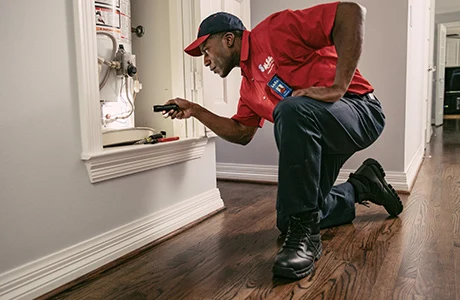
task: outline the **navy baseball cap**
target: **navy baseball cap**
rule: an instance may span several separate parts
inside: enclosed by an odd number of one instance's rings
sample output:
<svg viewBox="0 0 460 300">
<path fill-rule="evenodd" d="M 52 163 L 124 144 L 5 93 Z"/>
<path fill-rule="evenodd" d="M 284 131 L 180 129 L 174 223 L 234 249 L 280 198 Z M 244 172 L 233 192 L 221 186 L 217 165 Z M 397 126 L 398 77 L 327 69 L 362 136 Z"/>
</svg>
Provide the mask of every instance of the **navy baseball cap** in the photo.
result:
<svg viewBox="0 0 460 300">
<path fill-rule="evenodd" d="M 186 48 L 184 50 L 186 53 L 192 56 L 201 56 L 202 54 L 199 47 L 210 35 L 222 32 L 226 32 L 230 31 L 239 30 L 244 31 L 246 29 L 241 20 L 237 17 L 231 14 L 224 12 L 219 12 L 209 16 L 201 22 L 198 32 L 197 39 L 193 42 Z"/>
</svg>

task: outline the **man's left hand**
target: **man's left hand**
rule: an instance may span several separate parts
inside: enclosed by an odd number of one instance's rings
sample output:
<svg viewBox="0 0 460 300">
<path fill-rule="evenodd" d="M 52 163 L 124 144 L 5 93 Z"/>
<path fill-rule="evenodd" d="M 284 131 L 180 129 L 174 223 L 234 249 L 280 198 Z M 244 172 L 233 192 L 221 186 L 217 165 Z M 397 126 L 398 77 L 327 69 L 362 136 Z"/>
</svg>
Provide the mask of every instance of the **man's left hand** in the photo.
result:
<svg viewBox="0 0 460 300">
<path fill-rule="evenodd" d="M 346 89 L 341 87 L 337 85 L 333 85 L 330 87 L 311 87 L 304 89 L 297 90 L 292 93 L 292 96 L 306 96 L 320 101 L 327 102 L 335 102 L 342 98 L 346 91 Z"/>
</svg>

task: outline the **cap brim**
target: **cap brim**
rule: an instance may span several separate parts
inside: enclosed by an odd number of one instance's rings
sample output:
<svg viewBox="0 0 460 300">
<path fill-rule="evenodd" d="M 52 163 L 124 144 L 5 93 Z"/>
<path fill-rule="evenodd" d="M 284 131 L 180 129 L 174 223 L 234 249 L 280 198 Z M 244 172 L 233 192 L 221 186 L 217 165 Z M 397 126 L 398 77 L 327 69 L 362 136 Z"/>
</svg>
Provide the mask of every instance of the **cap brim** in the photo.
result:
<svg viewBox="0 0 460 300">
<path fill-rule="evenodd" d="M 207 34 L 198 38 L 187 47 L 183 50 L 189 55 L 197 57 L 197 56 L 201 56 L 202 54 L 199 47 L 210 35 L 211 34 Z"/>
</svg>

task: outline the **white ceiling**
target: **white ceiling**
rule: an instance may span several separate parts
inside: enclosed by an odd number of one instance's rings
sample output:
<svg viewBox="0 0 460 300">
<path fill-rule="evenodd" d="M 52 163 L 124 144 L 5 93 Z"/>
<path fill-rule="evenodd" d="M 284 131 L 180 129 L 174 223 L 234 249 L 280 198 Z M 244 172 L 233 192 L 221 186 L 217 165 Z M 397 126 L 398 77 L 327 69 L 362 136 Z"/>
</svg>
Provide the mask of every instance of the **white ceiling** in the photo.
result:
<svg viewBox="0 0 460 300">
<path fill-rule="evenodd" d="M 441 14 L 460 11 L 460 1 L 458 0 L 435 0 L 436 2 L 436 14 Z"/>
</svg>

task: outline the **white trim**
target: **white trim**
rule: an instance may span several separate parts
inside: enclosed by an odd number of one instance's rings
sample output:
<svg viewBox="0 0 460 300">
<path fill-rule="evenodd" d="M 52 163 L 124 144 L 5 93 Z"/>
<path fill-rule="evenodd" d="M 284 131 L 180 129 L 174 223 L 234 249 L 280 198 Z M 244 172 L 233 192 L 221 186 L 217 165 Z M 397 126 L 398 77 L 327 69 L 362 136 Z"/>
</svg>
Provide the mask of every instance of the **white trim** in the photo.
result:
<svg viewBox="0 0 460 300">
<path fill-rule="evenodd" d="M 219 136 L 213 132 L 213 131 L 206 127 L 205 129 L 206 135 L 206 137 L 210 138 L 214 138 Z"/>
<path fill-rule="evenodd" d="M 217 163 L 216 166 L 218 179 L 226 179 L 243 180 L 258 181 L 278 183 L 278 166 L 264 165 L 241 164 L 223 163 Z"/>
<path fill-rule="evenodd" d="M 418 172 L 423 162 L 423 160 L 425 149 L 424 145 L 422 144 L 417 152 L 414 156 L 411 161 L 407 167 L 405 172 L 407 179 L 408 186 L 408 190 L 409 192 L 412 188 L 414 184 L 418 174 Z"/>
<path fill-rule="evenodd" d="M 409 186 L 406 173 L 402 172 L 393 172 L 385 171 L 386 176 L 385 177 L 386 181 L 393 186 L 394 189 L 401 192 L 409 192 Z M 347 181 L 350 173 L 354 172 L 355 170 L 348 169 L 344 169 L 339 172 L 339 175 L 335 183 L 336 184 L 338 184 L 343 183 Z"/>
<path fill-rule="evenodd" d="M 217 163 L 216 167 L 217 169 L 217 178 L 222 179 L 241 180 L 278 183 L 278 166 L 262 165 L 239 164 L 223 163 Z M 398 191 L 405 192 L 409 192 L 416 178 L 417 172 L 421 162 L 420 151 L 419 151 L 406 172 L 386 172 L 385 180 L 390 184 Z M 339 184 L 347 181 L 350 173 L 354 172 L 354 170 L 348 169 L 342 169 L 340 172 L 335 184 Z"/>
<path fill-rule="evenodd" d="M 134 146 L 108 150 L 103 148 L 99 98 L 97 59 L 97 48 L 96 31 L 94 21 L 94 0 L 73 0 L 74 8 L 74 25 L 76 50 L 79 106 L 80 106 L 80 119 L 82 146 L 82 152 L 81 157 L 86 163 L 91 182 L 97 182 L 131 174 L 180 162 L 201 157 L 207 141 L 203 139 L 149 146 L 145 147 Z M 184 71 L 183 67 L 182 38 L 183 34 L 182 23 L 177 24 L 177 16 L 182 16 L 181 5 L 181 0 L 171 0 L 169 4 L 171 24 L 170 28 L 172 56 L 171 63 L 173 82 L 172 90 L 179 97 L 184 97 Z M 191 138 L 196 137 L 201 137 L 205 135 L 203 128 L 194 129 L 193 120 L 180 121 L 174 121 L 174 135 Z M 186 127 L 190 127 L 189 133 L 186 133 Z"/>
<path fill-rule="evenodd" d="M 204 107 L 204 90 L 202 74 L 203 68 L 202 59 L 190 56 L 182 52 L 184 56 L 184 67 L 186 71 L 184 73 L 184 78 L 187 82 L 185 90 L 186 99 L 193 100 L 191 101 Z M 183 49 L 195 40 L 196 32 L 196 28 L 198 28 L 201 22 L 200 10 L 201 0 L 182 0 L 183 36 L 183 44 L 181 49 Z M 196 136 L 206 136 L 205 126 L 195 118 L 187 119 L 189 128 L 188 131 L 193 131 Z"/>
<path fill-rule="evenodd" d="M 96 33 L 94 17 L 94 1 L 86 0 L 74 0 L 74 23 L 76 52 L 78 88 L 78 94 L 80 110 L 80 121 L 82 144 L 82 157 L 98 152 L 102 151 L 102 132 L 100 118 L 101 113 L 100 109 L 99 98 L 97 54 L 97 48 Z"/>
<path fill-rule="evenodd" d="M 182 16 L 182 0 L 169 0 L 169 17 L 171 60 L 172 93 L 173 97 L 185 98 L 185 80 L 184 57 L 183 49 L 185 48 L 183 42 L 183 18 L 177 16 Z M 190 127 L 192 121 L 190 120 L 173 120 L 173 126 L 174 134 L 183 137 L 187 136 L 187 127 Z"/>
<path fill-rule="evenodd" d="M 85 241 L 0 275 L 0 299 L 31 299 L 42 295 L 129 253 L 165 236 L 170 233 L 218 210 L 224 206 L 218 189 L 214 189 L 179 203 L 168 208 Z"/>
<path fill-rule="evenodd" d="M 99 154 L 95 154 L 84 158 L 85 159 L 90 181 L 94 183 L 136 173 L 177 163 L 199 158 L 203 155 L 208 138 L 201 138 L 199 139 L 189 139 L 173 142 L 161 143 L 150 145 L 142 145 L 130 146 L 119 149 L 111 149 Z"/>
<path fill-rule="evenodd" d="M 446 27 L 447 28 L 460 27 L 460 21 L 453 21 L 455 22 L 451 22 L 441 23 L 444 24 Z"/>
</svg>

